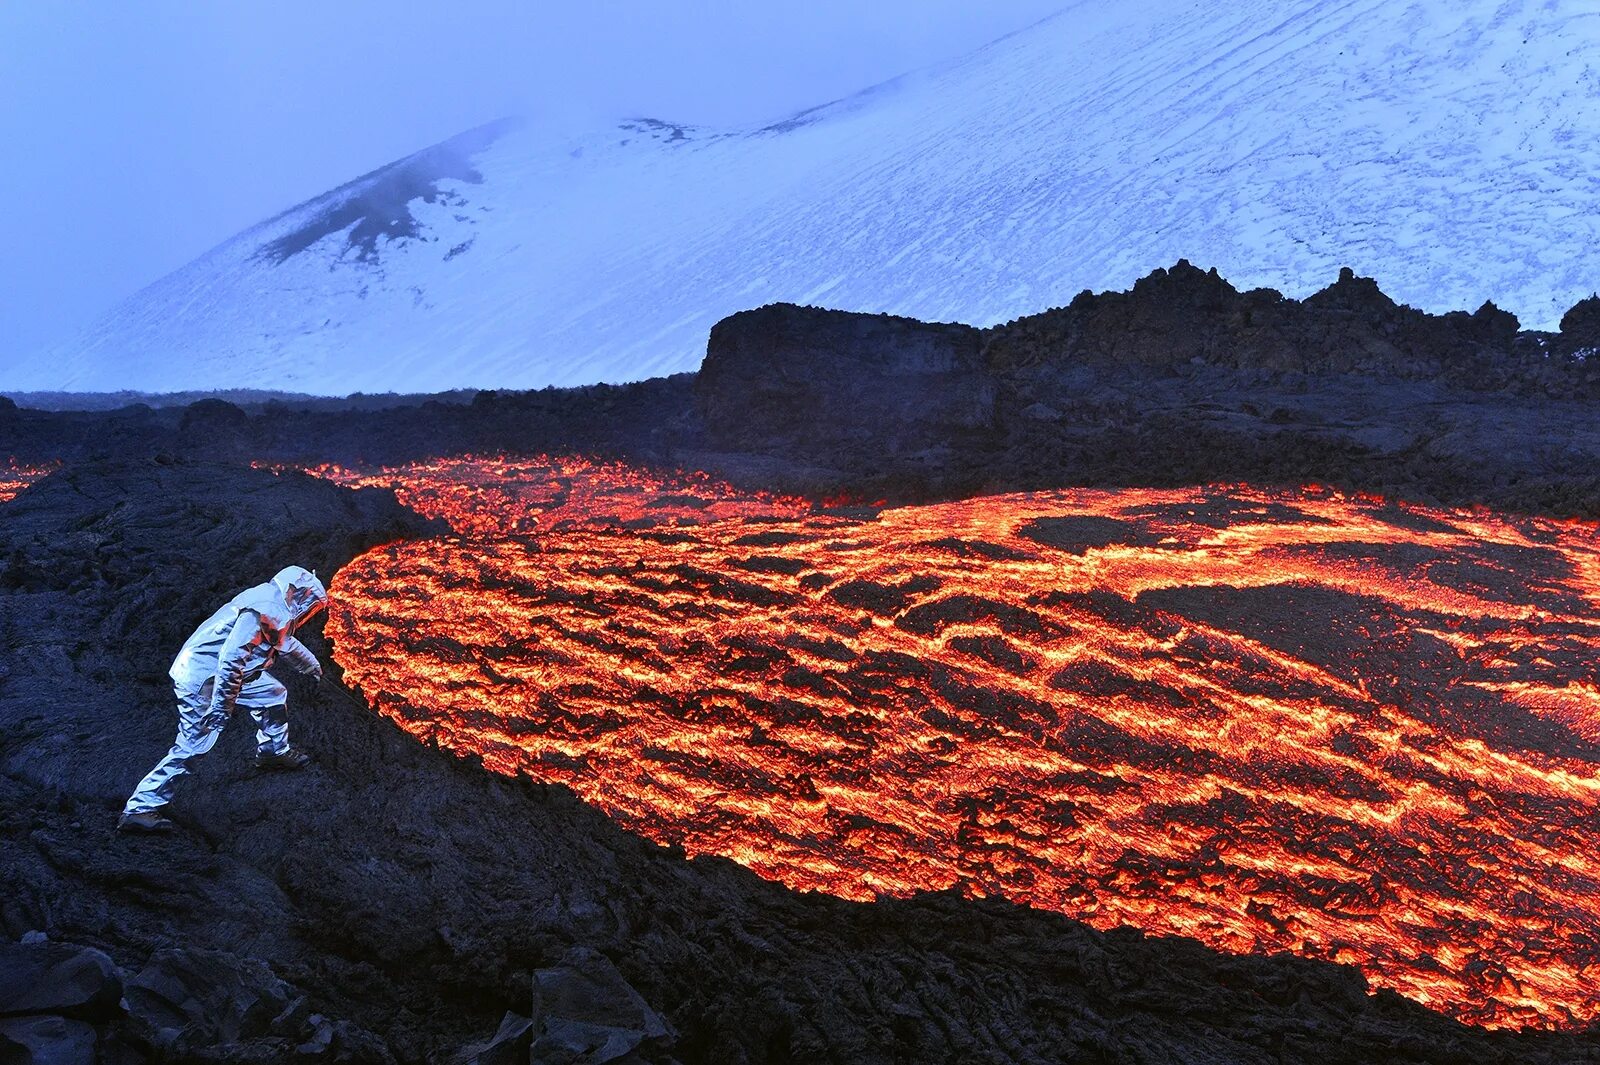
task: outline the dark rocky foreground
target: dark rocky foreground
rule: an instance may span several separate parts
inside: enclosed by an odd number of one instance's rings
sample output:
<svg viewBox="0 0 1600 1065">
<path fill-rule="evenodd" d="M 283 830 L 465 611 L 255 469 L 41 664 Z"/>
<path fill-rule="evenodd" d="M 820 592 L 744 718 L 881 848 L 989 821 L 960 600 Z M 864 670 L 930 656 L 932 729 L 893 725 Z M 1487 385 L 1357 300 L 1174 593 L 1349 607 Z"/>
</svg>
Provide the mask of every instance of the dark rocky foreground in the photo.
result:
<svg viewBox="0 0 1600 1065">
<path fill-rule="evenodd" d="M 241 583 L 292 559 L 328 572 L 366 546 L 424 530 L 384 492 L 350 492 L 311 478 L 223 466 L 143 461 L 81 464 L 43 480 L 0 510 L 0 636 L 5 673 L 0 683 L 0 928 L 9 939 L 50 940 L 0 947 L 0 1010 L 3 1060 L 87 1061 L 95 1039 L 104 1061 L 438 1061 L 500 1030 L 505 1043 L 476 1060 L 585 1061 L 1600 1062 L 1600 1036 L 1492 1033 L 1463 1027 L 1386 992 L 1370 996 L 1354 970 L 1286 957 L 1229 958 L 1187 941 L 1098 932 L 1059 916 L 944 894 L 864 905 L 790 893 L 720 859 L 692 859 L 627 835 L 562 789 L 496 777 L 410 740 L 334 681 L 293 688 L 296 737 L 320 757 L 304 775 L 254 776 L 247 768 L 247 731 L 236 724 L 174 804 L 183 830 L 170 838 L 129 839 L 112 830 L 125 791 L 169 743 L 173 721 L 163 669 L 194 620 Z M 66 1049 L 54 1059 L 15 1050 L 29 1042 Z"/>
<path fill-rule="evenodd" d="M 122 797 L 171 740 L 173 717 L 164 671 L 181 639 L 218 601 L 291 561 L 330 572 L 368 546 L 425 529 L 389 495 L 248 469 L 250 460 L 388 462 L 463 452 L 579 451 L 710 468 L 746 483 L 904 500 L 1053 485 L 1324 482 L 1420 500 L 1600 517 L 1600 315 L 1581 303 L 1558 334 L 1523 334 L 1497 310 L 1435 318 L 1394 306 L 1353 276 L 1304 302 L 1245 292 L 1182 264 L 1134 287 L 988 331 L 780 306 L 733 316 L 714 331 L 703 373 L 643 383 L 344 412 L 280 403 L 70 413 L 0 407 L 0 457 L 67 465 L 0 508 L 0 931 L 13 943 L 0 951 L 0 1060 L 439 1061 L 501 1033 L 476 1060 L 609 1061 L 1600 1062 L 1600 1034 L 1499 1034 L 1464 1028 L 1385 992 L 1369 996 L 1354 971 L 1292 958 L 1228 958 L 1186 941 L 1097 932 L 1058 916 L 942 895 L 864 905 L 786 892 L 721 859 L 692 860 L 627 835 L 562 789 L 495 777 L 406 738 L 336 682 L 293 689 L 296 736 L 320 757 L 303 776 L 254 777 L 238 724 L 179 795 L 179 835 L 134 841 L 111 831 Z"/>
</svg>

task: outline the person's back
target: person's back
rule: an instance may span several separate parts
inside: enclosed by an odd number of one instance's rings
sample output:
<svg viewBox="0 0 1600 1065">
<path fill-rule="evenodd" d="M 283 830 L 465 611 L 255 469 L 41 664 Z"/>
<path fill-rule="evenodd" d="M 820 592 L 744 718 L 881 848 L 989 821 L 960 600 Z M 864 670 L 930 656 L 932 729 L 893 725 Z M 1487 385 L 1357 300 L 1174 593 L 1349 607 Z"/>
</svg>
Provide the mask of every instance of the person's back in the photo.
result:
<svg viewBox="0 0 1600 1065">
<path fill-rule="evenodd" d="M 191 760 L 209 752 L 236 706 L 247 707 L 257 726 L 257 766 L 264 769 L 300 769 L 310 761 L 304 753 L 288 745 L 287 689 L 266 671 L 280 661 L 299 672 L 321 678 L 321 665 L 293 634 L 327 605 L 327 593 L 313 572 L 294 565 L 281 570 L 271 581 L 242 591 L 198 626 L 182 647 L 169 670 L 178 704 L 179 724 L 177 737 L 170 751 L 139 784 L 126 804 L 118 826 L 123 829 L 153 831 L 172 827 L 161 811 L 171 800 L 176 780 L 189 770 Z"/>
<path fill-rule="evenodd" d="M 242 591 L 198 626 L 185 643 L 172 664 L 168 674 L 176 684 L 191 684 L 196 687 L 214 677 L 219 667 L 224 644 L 242 613 L 254 613 L 265 639 L 250 644 L 244 667 L 247 676 L 253 676 L 269 666 L 279 656 L 310 655 L 290 634 L 304 621 L 294 617 L 286 596 L 275 582 L 267 582 Z M 315 576 L 294 566 L 278 576 L 296 571 L 315 581 Z"/>
</svg>

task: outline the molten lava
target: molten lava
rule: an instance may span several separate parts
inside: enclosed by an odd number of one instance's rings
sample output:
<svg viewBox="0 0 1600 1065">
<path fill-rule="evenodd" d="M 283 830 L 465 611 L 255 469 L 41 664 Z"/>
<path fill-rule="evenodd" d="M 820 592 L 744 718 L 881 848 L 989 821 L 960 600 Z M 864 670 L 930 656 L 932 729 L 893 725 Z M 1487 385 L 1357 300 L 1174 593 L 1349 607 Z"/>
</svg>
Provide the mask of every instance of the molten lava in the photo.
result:
<svg viewBox="0 0 1600 1065">
<path fill-rule="evenodd" d="M 368 475 L 322 470 L 345 483 L 394 484 L 416 508 L 451 520 L 458 537 L 376 548 L 338 573 L 330 628 L 348 678 L 402 727 L 505 771 L 564 783 L 642 835 L 733 858 L 772 880 L 859 900 L 951 887 L 1059 911 L 1094 924 L 1182 934 L 1234 953 L 1285 951 L 1358 965 L 1373 981 L 1472 1023 L 1569 1027 L 1600 1018 L 1600 683 L 1600 555 L 1594 525 L 1426 509 L 1313 489 L 1289 494 L 1241 488 L 1036 492 L 882 511 L 811 508 L 797 500 L 743 495 L 724 485 L 572 460 L 517 463 L 464 460 Z"/>
<path fill-rule="evenodd" d="M 59 467 L 59 463 L 36 465 L 20 463 L 12 459 L 0 465 L 0 503 L 6 502 L 16 497 L 24 488 L 52 472 Z"/>
</svg>

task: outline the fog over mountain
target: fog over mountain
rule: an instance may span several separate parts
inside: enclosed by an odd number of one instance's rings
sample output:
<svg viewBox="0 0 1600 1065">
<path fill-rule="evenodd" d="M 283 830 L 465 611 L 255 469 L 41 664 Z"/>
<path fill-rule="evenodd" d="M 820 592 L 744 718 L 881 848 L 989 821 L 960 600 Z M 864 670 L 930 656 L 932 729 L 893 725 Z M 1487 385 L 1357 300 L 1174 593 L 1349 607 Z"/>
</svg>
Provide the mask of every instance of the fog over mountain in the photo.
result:
<svg viewBox="0 0 1600 1065">
<path fill-rule="evenodd" d="M 1273 284 L 1300 296 L 1329 283 L 1343 264 L 1376 278 L 1394 298 L 1437 312 L 1493 301 L 1543 329 L 1600 282 L 1600 9 L 1587 2 L 1314 0 L 1176 3 L 1142 0 L 1122 5 L 1081 4 L 960 59 L 758 128 L 704 128 L 657 115 L 604 124 L 581 135 L 534 122 L 494 121 L 372 172 L 251 228 L 139 293 L 78 338 L 0 369 L 0 388 L 85 390 L 268 387 L 311 393 L 564 385 L 638 379 L 697 367 L 711 323 L 735 310 L 781 300 L 987 325 L 1069 301 L 1080 289 L 1118 287 L 1185 256 L 1244 286 Z"/>
</svg>

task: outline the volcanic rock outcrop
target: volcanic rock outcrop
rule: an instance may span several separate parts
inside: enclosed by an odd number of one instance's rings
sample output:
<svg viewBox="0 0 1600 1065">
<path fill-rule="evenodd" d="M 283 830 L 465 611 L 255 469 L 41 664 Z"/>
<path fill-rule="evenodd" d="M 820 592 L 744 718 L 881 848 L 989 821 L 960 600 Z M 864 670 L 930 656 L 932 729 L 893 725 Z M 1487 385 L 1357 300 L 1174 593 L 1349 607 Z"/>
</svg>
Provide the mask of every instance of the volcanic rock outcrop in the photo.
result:
<svg viewBox="0 0 1600 1065">
<path fill-rule="evenodd" d="M 1154 271 L 1126 292 L 1081 293 L 1069 306 L 1018 319 L 989 331 L 988 355 L 991 366 L 999 370 L 1049 363 L 1096 362 L 1166 367 L 1194 361 L 1237 368 L 1310 373 L 1361 373 L 1432 379 L 1444 377 L 1471 387 L 1497 387 L 1507 381 L 1506 370 L 1531 372 L 1542 355 L 1525 356 L 1517 351 L 1518 320 L 1489 302 L 1475 311 L 1433 315 L 1394 303 L 1373 280 L 1344 269 L 1334 283 L 1301 301 L 1287 298 L 1271 288 L 1239 292 L 1214 270 L 1204 271 L 1181 259 L 1172 269 Z M 1482 375 L 1498 363 L 1502 372 Z"/>
<path fill-rule="evenodd" d="M 1560 333 L 1518 332 L 1516 318 L 1488 303 L 1476 311 L 1431 315 L 1393 302 L 1370 280 L 1344 270 L 1335 283 L 1301 301 L 1264 288 L 1241 293 L 1220 276 L 1183 262 L 1144 277 L 1127 292 L 1083 293 L 1069 305 L 985 330 L 779 305 L 731 317 L 715 328 L 695 390 L 708 442 L 832 469 L 861 494 L 898 498 L 1060 485 L 1175 485 L 1208 481 L 1327 482 L 1426 501 L 1477 502 L 1584 515 L 1600 514 L 1600 361 L 1591 355 L 1598 302 L 1585 300 L 1568 312 Z M 917 370 L 933 342 L 969 354 L 961 377 L 933 387 Z M 945 446 L 935 453 L 902 430 L 905 424 L 925 428 Z M 795 388 L 765 390 L 763 376 L 779 374 Z"/>
<path fill-rule="evenodd" d="M 1600 295 L 1594 295 L 1578 302 L 1561 318 L 1559 335 L 1565 349 L 1571 353 L 1583 352 L 1585 359 L 1594 358 L 1600 353 Z"/>
<path fill-rule="evenodd" d="M 1476 311 L 1434 315 L 1393 302 L 1373 280 L 1342 269 L 1336 282 L 1300 301 L 1268 288 L 1240 292 L 1217 273 L 1181 260 L 1169 269 L 1156 269 L 1125 292 L 1082 293 L 1067 305 L 984 330 L 897 318 L 776 305 L 728 317 L 714 327 L 698 386 L 713 433 L 749 442 L 723 424 L 732 406 L 725 392 L 736 387 L 753 402 L 749 422 L 776 421 L 770 434 L 794 433 L 799 407 L 841 394 L 826 384 L 842 372 L 852 374 L 863 390 L 853 429 L 871 423 L 885 399 L 869 390 L 886 384 L 898 394 L 892 408 L 903 418 L 940 420 L 940 407 L 959 393 L 980 406 L 1007 373 L 1043 367 L 1062 368 L 1087 365 L 1169 369 L 1196 364 L 1272 373 L 1350 374 L 1448 383 L 1479 391 L 1600 395 L 1600 368 L 1572 355 L 1600 341 L 1600 298 L 1582 301 L 1566 313 L 1559 333 L 1520 333 L 1517 317 L 1487 301 Z M 928 388 L 918 409 L 916 377 L 929 372 L 929 348 L 960 354 L 940 360 L 942 370 L 957 364 L 967 375 L 950 383 L 949 394 Z M 976 429 L 985 419 L 958 408 L 948 427 Z M 819 434 L 838 427 L 838 415 L 820 410 Z"/>
<path fill-rule="evenodd" d="M 760 444 L 814 449 L 817 445 L 880 447 L 894 453 L 909 453 L 935 446 L 948 447 L 993 426 L 996 384 L 984 368 L 981 331 L 960 324 L 932 324 L 893 316 L 849 314 L 778 304 L 729 316 L 713 327 L 695 386 L 714 446 L 738 449 Z"/>
<path fill-rule="evenodd" d="M 244 730 L 235 726 L 179 795 L 176 836 L 133 840 L 111 829 L 123 793 L 169 741 L 173 718 L 163 670 L 192 624 L 239 586 L 292 560 L 331 573 L 361 549 L 428 530 L 383 491 L 352 492 L 308 477 L 217 465 L 140 461 L 67 465 L 0 506 L 0 850 L 0 930 L 11 940 L 30 932 L 105 952 L 132 993 L 124 995 L 133 1013 L 193 1015 L 170 1052 L 160 1032 L 112 1017 L 90 1025 L 103 1049 L 116 1045 L 121 1059 L 440 1061 L 501 1031 L 510 1049 L 573 1037 L 575 1024 L 612 1028 L 638 1061 L 1197 1060 L 1239 1062 L 1582 1062 L 1600 1057 L 1593 1035 L 1489 1032 L 1463 1027 L 1389 993 L 1370 994 L 1354 970 L 1288 957 L 1223 957 L 1193 942 L 1095 930 L 1054 915 L 943 894 L 863 904 L 789 892 L 719 858 L 691 859 L 626 834 L 561 788 L 494 776 L 416 742 L 374 716 L 337 681 L 292 689 L 295 737 L 320 759 L 299 777 L 249 775 Z M 52 1032 L 72 1021 L 63 1014 L 28 1014 Z M 198 987 L 238 988 L 240 995 L 208 1000 Z"/>
</svg>

